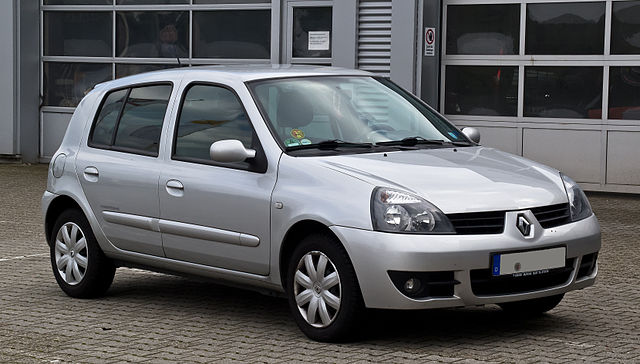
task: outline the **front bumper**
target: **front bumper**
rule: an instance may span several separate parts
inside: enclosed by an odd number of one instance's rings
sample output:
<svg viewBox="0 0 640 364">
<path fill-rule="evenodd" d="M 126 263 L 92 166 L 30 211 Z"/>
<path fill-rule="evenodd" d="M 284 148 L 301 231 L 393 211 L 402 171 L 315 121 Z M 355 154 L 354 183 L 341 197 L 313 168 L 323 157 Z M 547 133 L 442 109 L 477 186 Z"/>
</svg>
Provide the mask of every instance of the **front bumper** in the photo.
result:
<svg viewBox="0 0 640 364">
<path fill-rule="evenodd" d="M 600 251 L 601 242 L 599 225 L 595 215 L 580 221 L 544 230 L 535 219 L 533 236 L 525 239 L 516 227 L 517 212 L 508 212 L 505 221 L 505 228 L 503 234 L 479 235 L 415 235 L 387 233 L 337 226 L 330 227 L 345 246 L 354 266 L 366 306 L 372 308 L 397 309 L 420 309 L 446 307 L 460 307 L 531 299 L 559 294 L 593 285 L 597 273 L 597 265 L 589 275 L 577 277 L 582 257 Z M 471 270 L 489 269 L 492 254 L 540 249 L 559 246 L 566 246 L 567 261 L 573 268 L 567 279 L 561 283 L 526 292 L 488 295 L 474 294 L 471 276 Z M 449 297 L 410 298 L 398 290 L 389 277 L 388 271 L 429 272 L 453 271 L 454 279 L 460 283 L 454 286 L 453 294 Z"/>
</svg>

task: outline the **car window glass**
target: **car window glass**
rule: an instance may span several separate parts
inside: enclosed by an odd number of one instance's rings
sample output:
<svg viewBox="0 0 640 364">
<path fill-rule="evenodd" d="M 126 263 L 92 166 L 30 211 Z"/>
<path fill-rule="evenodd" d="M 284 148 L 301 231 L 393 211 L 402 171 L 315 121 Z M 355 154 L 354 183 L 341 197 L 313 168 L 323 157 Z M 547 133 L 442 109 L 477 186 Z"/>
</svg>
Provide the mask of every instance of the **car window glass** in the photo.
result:
<svg viewBox="0 0 640 364">
<path fill-rule="evenodd" d="M 92 143 L 102 145 L 110 145 L 112 140 L 113 135 L 118 116 L 120 112 L 128 90 L 124 89 L 109 93 L 107 97 L 106 97 L 95 124 L 91 140 Z"/>
<path fill-rule="evenodd" d="M 169 85 L 156 85 L 154 86 L 139 87 L 132 89 L 126 103 L 118 125 L 114 146 L 143 151 L 157 155 L 162 126 L 172 87 Z"/>
<path fill-rule="evenodd" d="M 180 114 L 174 152 L 174 157 L 210 161 L 209 150 L 212 143 L 220 140 L 231 139 L 240 140 L 246 148 L 252 148 L 253 130 L 240 101 L 232 91 L 222 87 L 207 85 L 194 85 L 189 88 L 184 99 Z"/>
</svg>

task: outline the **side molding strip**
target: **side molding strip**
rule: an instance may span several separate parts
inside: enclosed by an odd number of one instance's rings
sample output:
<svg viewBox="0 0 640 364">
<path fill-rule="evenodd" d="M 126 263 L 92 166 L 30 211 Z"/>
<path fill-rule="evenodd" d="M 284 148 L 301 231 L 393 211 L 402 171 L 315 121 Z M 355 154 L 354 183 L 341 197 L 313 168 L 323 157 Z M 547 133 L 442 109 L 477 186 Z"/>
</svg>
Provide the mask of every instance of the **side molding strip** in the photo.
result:
<svg viewBox="0 0 640 364">
<path fill-rule="evenodd" d="M 250 247 L 257 247 L 260 242 L 258 237 L 248 234 L 192 224 L 154 218 L 110 211 L 103 211 L 102 214 L 104 219 L 108 222 L 142 229 L 157 232 L 217 242 Z"/>
</svg>

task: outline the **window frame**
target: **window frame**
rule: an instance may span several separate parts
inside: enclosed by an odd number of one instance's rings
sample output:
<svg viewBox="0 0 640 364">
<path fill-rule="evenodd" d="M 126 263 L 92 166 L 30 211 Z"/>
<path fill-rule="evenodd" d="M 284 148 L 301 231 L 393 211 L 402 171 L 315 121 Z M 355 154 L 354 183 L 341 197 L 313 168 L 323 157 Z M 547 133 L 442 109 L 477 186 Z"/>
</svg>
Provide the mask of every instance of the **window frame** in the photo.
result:
<svg viewBox="0 0 640 364">
<path fill-rule="evenodd" d="M 268 162 L 261 141 L 255 129 L 254 123 L 237 91 L 232 87 L 226 84 L 213 81 L 201 81 L 197 80 L 189 82 L 185 85 L 180 96 L 180 100 L 175 118 L 172 132 L 170 154 L 170 160 L 183 162 L 245 171 L 263 174 L 267 172 Z M 222 163 L 211 160 L 189 157 L 181 157 L 175 155 L 177 145 L 178 131 L 185 100 L 189 90 L 195 86 L 206 86 L 223 88 L 229 91 L 235 96 L 247 118 L 252 131 L 252 147 L 256 152 L 256 156 L 251 160 L 247 162 L 233 163 Z"/>
<path fill-rule="evenodd" d="M 87 146 L 91 148 L 114 151 L 151 157 L 158 158 L 160 151 L 160 145 L 162 142 L 162 132 L 158 141 L 159 145 L 157 152 L 149 152 L 142 150 L 133 148 L 117 146 L 114 145 L 117 133 L 124 109 L 131 93 L 132 89 L 153 86 L 170 86 L 171 90 L 167 101 L 167 105 L 161 127 L 163 129 L 167 119 L 169 108 L 175 88 L 174 82 L 170 81 L 154 81 L 127 85 L 114 88 L 109 90 L 103 94 L 100 104 L 94 115 L 91 128 L 87 140 Z M 92 140 L 96 125 L 101 112 L 109 95 L 122 90 L 127 90 L 124 100 L 117 117 L 110 145 L 95 143 Z"/>
</svg>

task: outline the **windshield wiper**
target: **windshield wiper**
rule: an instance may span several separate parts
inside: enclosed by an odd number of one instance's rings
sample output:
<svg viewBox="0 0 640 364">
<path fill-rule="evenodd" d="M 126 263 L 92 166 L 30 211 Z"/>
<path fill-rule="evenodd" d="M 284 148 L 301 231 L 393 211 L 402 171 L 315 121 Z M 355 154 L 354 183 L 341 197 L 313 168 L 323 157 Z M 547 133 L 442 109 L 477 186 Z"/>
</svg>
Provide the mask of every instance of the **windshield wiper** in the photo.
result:
<svg viewBox="0 0 640 364">
<path fill-rule="evenodd" d="M 470 146 L 471 144 L 467 142 L 459 141 L 448 141 L 437 139 L 428 139 L 418 136 L 408 137 L 401 140 L 385 141 L 381 142 L 377 142 L 376 145 L 385 146 L 414 146 L 420 144 L 443 145 L 450 144 L 458 146 Z"/>
<path fill-rule="evenodd" d="M 304 145 L 290 146 L 285 149 L 290 150 L 312 149 L 329 150 L 333 150 L 339 148 L 372 148 L 374 144 L 370 143 L 364 143 L 348 142 L 338 139 L 331 139 L 316 143 Z"/>
</svg>

